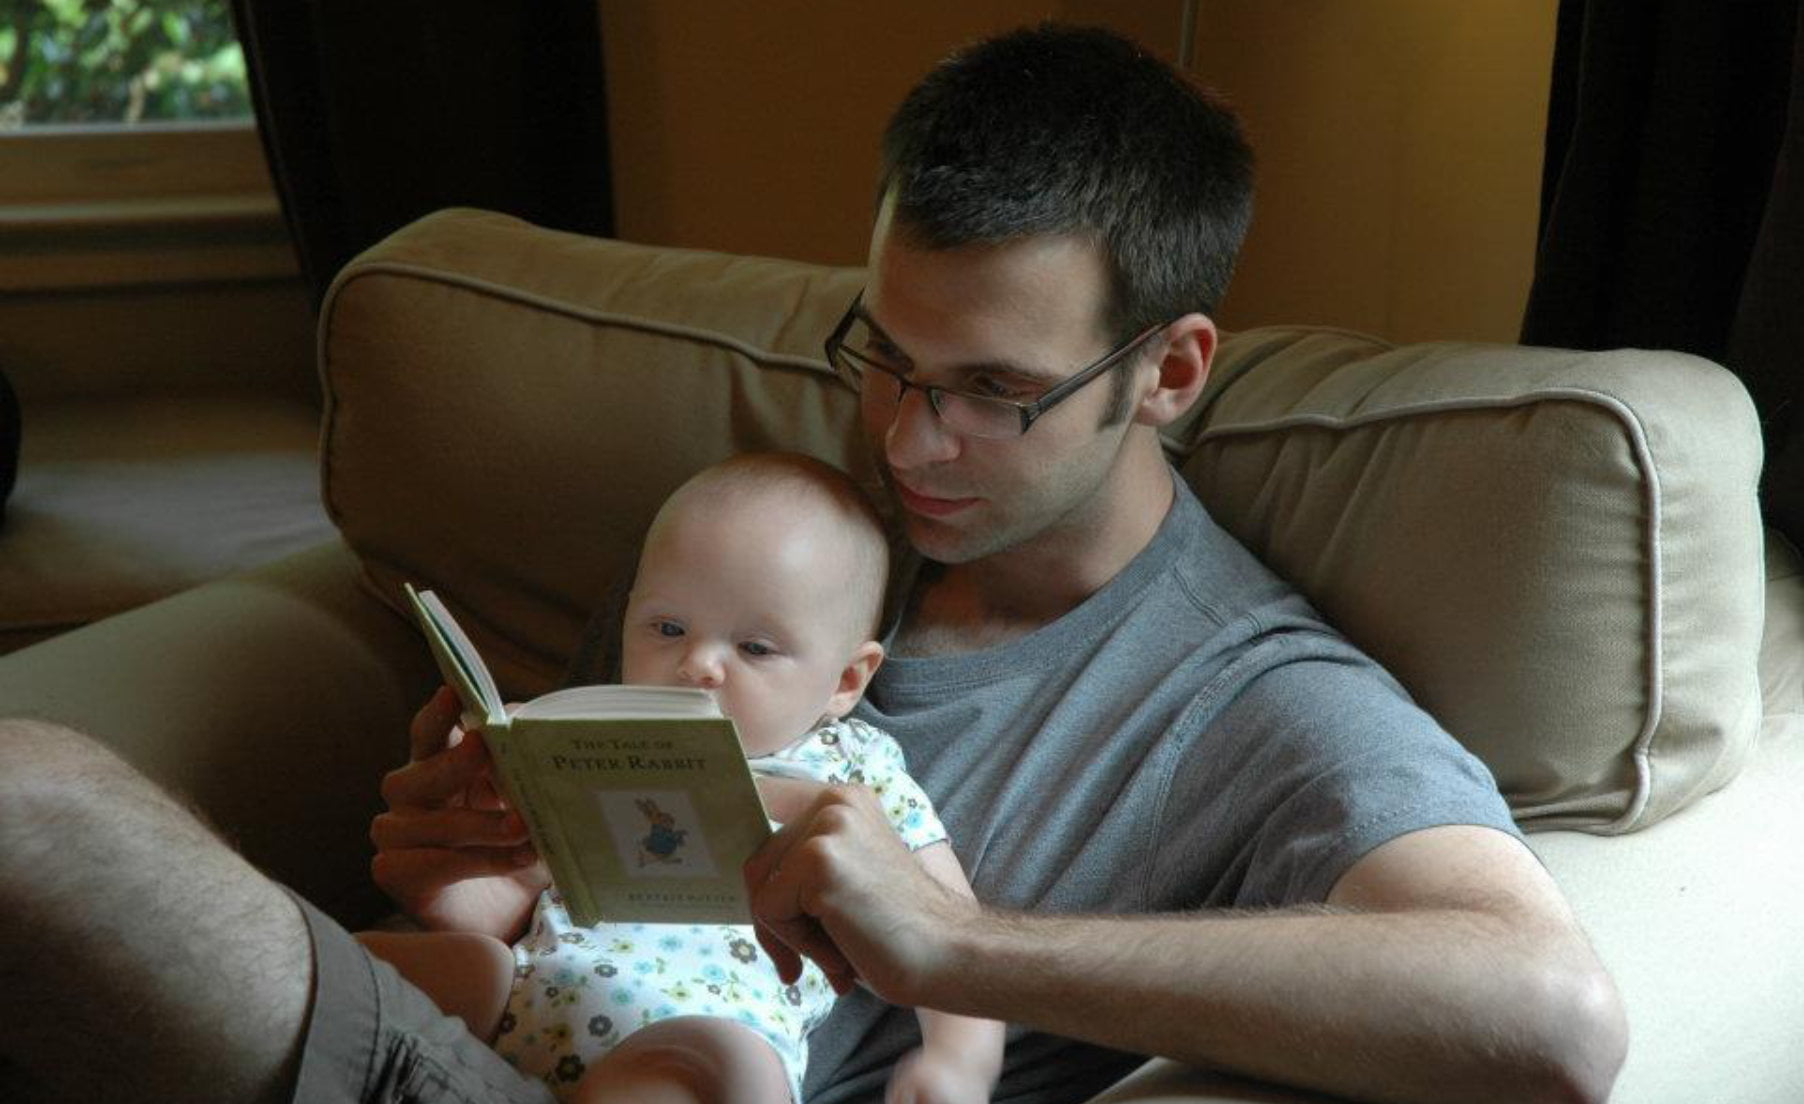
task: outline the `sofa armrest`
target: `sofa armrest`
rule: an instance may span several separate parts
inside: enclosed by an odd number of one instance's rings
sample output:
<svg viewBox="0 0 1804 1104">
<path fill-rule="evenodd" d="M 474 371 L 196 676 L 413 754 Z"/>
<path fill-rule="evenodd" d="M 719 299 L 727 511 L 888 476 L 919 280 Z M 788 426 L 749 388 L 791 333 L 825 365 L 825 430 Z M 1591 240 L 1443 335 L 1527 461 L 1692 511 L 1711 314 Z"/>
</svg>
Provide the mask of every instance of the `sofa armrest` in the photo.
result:
<svg viewBox="0 0 1804 1104">
<path fill-rule="evenodd" d="M 0 658 L 0 712 L 55 721 L 95 735 L 156 781 L 190 801 L 251 861 L 348 924 L 366 923 L 381 900 L 368 878 L 368 825 L 379 804 L 379 778 L 406 756 L 406 722 L 437 681 L 425 648 L 411 626 L 369 594 L 351 552 L 335 541 L 264 568 L 211 583 Z"/>
</svg>

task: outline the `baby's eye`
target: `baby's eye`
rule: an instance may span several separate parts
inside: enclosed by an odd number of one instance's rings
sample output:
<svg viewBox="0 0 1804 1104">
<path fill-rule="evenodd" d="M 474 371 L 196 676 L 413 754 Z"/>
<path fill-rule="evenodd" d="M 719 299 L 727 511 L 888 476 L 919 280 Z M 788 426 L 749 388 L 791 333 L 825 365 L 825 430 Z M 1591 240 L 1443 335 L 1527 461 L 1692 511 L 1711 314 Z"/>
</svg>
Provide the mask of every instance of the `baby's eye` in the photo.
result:
<svg viewBox="0 0 1804 1104">
<path fill-rule="evenodd" d="M 661 619 L 653 622 L 651 626 L 654 633 L 662 637 L 671 638 L 677 638 L 684 635 L 684 630 L 682 625 L 671 620 Z"/>
<path fill-rule="evenodd" d="M 761 641 L 744 641 L 739 646 L 742 652 L 755 658 L 761 658 L 776 655 L 776 649 L 772 646 Z"/>
</svg>

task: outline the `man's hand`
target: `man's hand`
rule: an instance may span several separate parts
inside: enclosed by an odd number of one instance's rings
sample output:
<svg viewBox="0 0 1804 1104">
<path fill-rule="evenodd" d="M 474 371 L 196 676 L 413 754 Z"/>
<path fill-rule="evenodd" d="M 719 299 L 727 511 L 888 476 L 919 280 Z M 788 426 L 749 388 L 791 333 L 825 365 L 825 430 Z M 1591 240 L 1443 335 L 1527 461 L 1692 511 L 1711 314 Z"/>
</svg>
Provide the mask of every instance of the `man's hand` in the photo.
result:
<svg viewBox="0 0 1804 1104">
<path fill-rule="evenodd" d="M 745 874 L 758 938 L 785 981 L 792 984 L 800 972 L 802 956 L 815 960 L 839 993 L 862 979 L 882 1000 L 905 1005 L 917 1004 L 930 979 L 949 965 L 948 936 L 982 915 L 976 901 L 954 894 L 925 871 L 894 831 L 875 796 L 863 786 L 825 788 L 806 811 L 786 824 L 746 863 Z"/>
<path fill-rule="evenodd" d="M 378 851 L 372 863 L 373 880 L 406 912 L 429 929 L 483 932 L 511 942 L 522 931 L 537 895 L 550 880 L 529 842 L 523 823 L 500 797 L 491 778 L 492 763 L 480 736 L 457 727 L 458 701 L 451 689 L 442 687 L 414 716 L 410 729 L 410 763 L 386 775 L 381 791 L 388 810 L 373 819 L 370 836 Z"/>
</svg>

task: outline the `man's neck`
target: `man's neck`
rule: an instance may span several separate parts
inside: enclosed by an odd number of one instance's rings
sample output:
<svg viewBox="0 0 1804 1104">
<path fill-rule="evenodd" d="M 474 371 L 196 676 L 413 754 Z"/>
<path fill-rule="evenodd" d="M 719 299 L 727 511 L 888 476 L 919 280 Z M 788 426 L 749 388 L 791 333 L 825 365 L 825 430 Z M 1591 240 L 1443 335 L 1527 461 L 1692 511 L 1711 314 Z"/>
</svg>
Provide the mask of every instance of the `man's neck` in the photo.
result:
<svg viewBox="0 0 1804 1104">
<path fill-rule="evenodd" d="M 892 647 L 896 654 L 917 656 L 961 653 L 999 645 L 1028 634 L 1059 619 L 1107 585 L 1152 541 L 1173 503 L 1173 484 L 1169 468 L 1157 446 L 1123 458 L 1125 467 L 1080 515 L 1067 518 L 1030 541 L 966 565 L 926 565 L 916 583 Z"/>
</svg>

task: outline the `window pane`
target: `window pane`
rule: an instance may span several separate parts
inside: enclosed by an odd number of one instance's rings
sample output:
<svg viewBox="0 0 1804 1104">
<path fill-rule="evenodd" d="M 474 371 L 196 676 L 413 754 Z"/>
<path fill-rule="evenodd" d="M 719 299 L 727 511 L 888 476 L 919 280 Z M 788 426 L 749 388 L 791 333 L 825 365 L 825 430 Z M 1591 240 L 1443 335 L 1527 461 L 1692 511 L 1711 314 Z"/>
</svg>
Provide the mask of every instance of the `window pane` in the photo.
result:
<svg viewBox="0 0 1804 1104">
<path fill-rule="evenodd" d="M 251 114 L 243 57 L 233 31 L 226 0 L 0 0 L 0 130 L 33 125 L 117 124 L 241 118 Z"/>
</svg>

